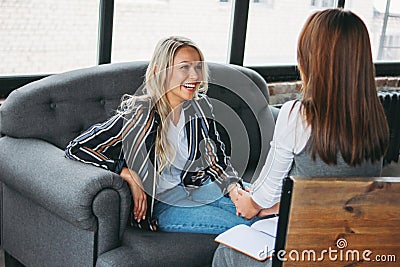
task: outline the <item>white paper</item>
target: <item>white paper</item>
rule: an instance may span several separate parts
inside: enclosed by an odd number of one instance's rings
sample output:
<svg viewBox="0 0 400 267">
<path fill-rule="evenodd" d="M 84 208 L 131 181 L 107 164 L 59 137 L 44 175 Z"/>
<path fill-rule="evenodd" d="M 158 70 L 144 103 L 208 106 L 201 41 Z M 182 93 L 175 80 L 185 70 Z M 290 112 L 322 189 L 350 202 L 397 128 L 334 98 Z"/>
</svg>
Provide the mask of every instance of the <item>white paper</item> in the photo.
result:
<svg viewBox="0 0 400 267">
<path fill-rule="evenodd" d="M 225 245 L 243 253 L 249 256 L 261 261 L 266 259 L 272 256 L 272 252 L 275 246 L 275 239 L 277 227 L 278 217 L 274 218 L 261 220 L 255 223 L 250 227 L 244 224 L 238 225 L 228 230 L 221 234 L 216 237 L 215 241 Z"/>
<path fill-rule="evenodd" d="M 268 219 L 260 220 L 252 224 L 251 227 L 256 230 L 263 232 L 274 237 L 276 237 L 277 233 L 278 221 L 279 217 L 275 217 Z"/>
</svg>

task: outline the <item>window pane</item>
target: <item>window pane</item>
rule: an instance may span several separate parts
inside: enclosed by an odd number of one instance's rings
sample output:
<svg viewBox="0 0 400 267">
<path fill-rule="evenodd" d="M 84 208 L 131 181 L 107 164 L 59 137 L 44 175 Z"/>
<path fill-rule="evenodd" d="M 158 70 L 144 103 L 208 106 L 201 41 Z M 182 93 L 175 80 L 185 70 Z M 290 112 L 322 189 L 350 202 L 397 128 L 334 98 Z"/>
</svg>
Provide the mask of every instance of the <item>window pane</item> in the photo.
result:
<svg viewBox="0 0 400 267">
<path fill-rule="evenodd" d="M 149 60 L 157 43 L 161 38 L 173 35 L 181 35 L 189 38 L 199 45 L 203 52 L 207 61 L 226 62 L 227 58 L 232 5 L 231 1 L 226 2 L 215 0 L 115 0 L 115 6 L 112 57 L 113 62 L 140 60 Z"/>
<path fill-rule="evenodd" d="M 309 15 L 315 11 L 318 10 L 337 6 L 337 0 L 299 0 L 295 1 L 291 0 L 277 0 L 275 1 L 261 1 L 258 3 L 251 1 L 249 9 L 249 19 L 246 40 L 244 63 L 245 66 L 258 65 L 291 65 L 296 64 L 296 60 L 297 40 L 302 27 Z"/>
<path fill-rule="evenodd" d="M 373 57 L 375 61 L 400 61 L 400 0 L 375 0 L 371 1 L 357 0 L 346 0 L 344 8 L 349 9 L 361 17 L 365 23 L 369 31 L 371 41 Z M 389 3 L 389 11 L 387 14 L 387 20 L 386 27 L 384 22 L 385 18 L 386 4 Z"/>
<path fill-rule="evenodd" d="M 99 1 L 95 0 L 29 0 L 1 0 L 0 5 L 0 33 L 1 37 L 0 48 L 0 75 L 54 73 L 89 66 L 95 65 L 97 56 L 97 45 Z"/>
</svg>

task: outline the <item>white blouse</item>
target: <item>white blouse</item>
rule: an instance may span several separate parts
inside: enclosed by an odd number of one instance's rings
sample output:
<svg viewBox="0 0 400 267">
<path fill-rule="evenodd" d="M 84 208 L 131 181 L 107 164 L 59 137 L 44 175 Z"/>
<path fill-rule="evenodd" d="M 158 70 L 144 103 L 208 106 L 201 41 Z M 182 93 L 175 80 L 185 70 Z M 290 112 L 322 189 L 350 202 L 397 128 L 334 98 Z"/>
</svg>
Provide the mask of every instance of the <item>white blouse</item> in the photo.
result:
<svg viewBox="0 0 400 267">
<path fill-rule="evenodd" d="M 180 175 L 189 157 L 187 136 L 186 132 L 184 111 L 182 108 L 179 120 L 176 127 L 171 120 L 167 134 L 167 139 L 170 144 L 175 151 L 175 155 L 172 162 L 165 167 L 163 171 L 158 180 L 157 187 L 157 195 L 176 186 L 181 183 L 181 179 Z"/>
<path fill-rule="evenodd" d="M 308 126 L 300 112 L 301 102 L 288 101 L 282 106 L 278 116 L 275 128 L 270 150 L 268 154 L 266 162 L 261 171 L 259 178 L 252 184 L 250 192 L 254 201 L 260 206 L 264 208 L 268 208 L 280 201 L 282 182 L 289 172 L 291 168 L 295 154 L 299 154 L 305 147 L 310 136 L 312 128 Z"/>
</svg>

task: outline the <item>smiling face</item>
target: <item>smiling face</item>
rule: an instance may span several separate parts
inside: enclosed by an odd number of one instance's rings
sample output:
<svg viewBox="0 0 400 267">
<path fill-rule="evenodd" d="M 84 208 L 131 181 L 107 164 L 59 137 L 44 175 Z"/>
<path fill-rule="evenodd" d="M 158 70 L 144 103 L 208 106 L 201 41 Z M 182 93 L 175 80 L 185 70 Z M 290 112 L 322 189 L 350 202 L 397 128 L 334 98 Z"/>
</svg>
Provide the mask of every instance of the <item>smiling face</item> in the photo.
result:
<svg viewBox="0 0 400 267">
<path fill-rule="evenodd" d="M 202 64 L 200 55 L 198 51 L 194 48 L 190 46 L 186 46 L 179 49 L 176 53 L 173 61 L 173 65 L 170 69 L 170 74 L 166 84 L 166 97 L 172 109 L 179 105 L 185 101 L 190 100 L 194 97 L 195 92 L 199 89 L 202 78 Z"/>
</svg>

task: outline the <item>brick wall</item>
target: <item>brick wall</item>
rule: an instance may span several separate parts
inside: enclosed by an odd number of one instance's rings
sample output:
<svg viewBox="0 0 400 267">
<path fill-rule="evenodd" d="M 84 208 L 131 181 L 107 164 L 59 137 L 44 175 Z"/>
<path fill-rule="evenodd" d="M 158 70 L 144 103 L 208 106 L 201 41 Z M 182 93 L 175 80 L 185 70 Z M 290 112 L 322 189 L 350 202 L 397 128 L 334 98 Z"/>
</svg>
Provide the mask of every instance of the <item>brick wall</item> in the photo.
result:
<svg viewBox="0 0 400 267">
<path fill-rule="evenodd" d="M 301 97 L 300 93 L 301 81 L 297 81 L 295 82 L 289 82 L 269 83 L 268 85 L 270 96 L 270 104 L 276 105 L 282 104 L 287 101 L 295 99 L 299 99 Z M 376 77 L 377 89 L 379 91 L 390 91 L 395 90 L 400 91 L 400 76 L 398 77 Z M 4 99 L 0 99 L 0 106 L 4 101 Z"/>
<path fill-rule="evenodd" d="M 300 98 L 300 92 L 301 84 L 300 80 L 295 82 L 288 82 L 270 83 L 268 84 L 269 88 L 270 98 L 270 104 L 282 104 L 287 101 Z M 376 77 L 377 91 L 390 91 L 395 90 L 400 91 L 400 76 L 398 77 Z"/>
</svg>

